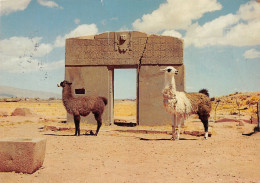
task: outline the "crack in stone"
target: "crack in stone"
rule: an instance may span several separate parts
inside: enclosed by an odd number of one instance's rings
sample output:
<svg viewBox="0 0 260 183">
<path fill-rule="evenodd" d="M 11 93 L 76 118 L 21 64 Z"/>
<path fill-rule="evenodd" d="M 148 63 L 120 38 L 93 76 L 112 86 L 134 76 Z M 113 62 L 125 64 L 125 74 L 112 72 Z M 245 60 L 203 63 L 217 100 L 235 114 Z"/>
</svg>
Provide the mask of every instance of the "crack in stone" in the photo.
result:
<svg viewBox="0 0 260 183">
<path fill-rule="evenodd" d="M 138 67 L 139 71 L 142 64 L 142 59 L 144 55 L 146 48 L 148 40 L 149 37 L 147 36 L 144 48 L 141 56 L 139 60 L 139 61 Z"/>
<path fill-rule="evenodd" d="M 144 55 L 146 48 L 148 40 L 148 36 L 147 36 L 144 48 L 139 60 L 137 71 L 137 84 L 138 82 L 137 87 L 137 99 L 136 97 L 137 103 L 137 118 L 136 122 L 138 126 L 139 124 L 139 92 L 140 76 L 140 70 L 142 63 L 142 59 Z"/>
</svg>

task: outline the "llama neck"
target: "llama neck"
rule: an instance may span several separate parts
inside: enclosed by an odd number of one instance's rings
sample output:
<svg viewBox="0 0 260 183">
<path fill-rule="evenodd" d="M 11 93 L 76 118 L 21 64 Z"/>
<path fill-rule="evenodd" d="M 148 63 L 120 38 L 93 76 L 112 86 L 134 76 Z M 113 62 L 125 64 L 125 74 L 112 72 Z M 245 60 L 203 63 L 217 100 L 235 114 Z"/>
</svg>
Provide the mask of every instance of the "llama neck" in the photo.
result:
<svg viewBox="0 0 260 183">
<path fill-rule="evenodd" d="M 165 88 L 169 88 L 174 92 L 176 92 L 176 87 L 175 80 L 174 76 L 165 75 Z"/>
<path fill-rule="evenodd" d="M 71 87 L 67 85 L 63 88 L 62 95 L 63 103 L 66 103 L 69 99 L 73 98 L 71 90 Z"/>
</svg>

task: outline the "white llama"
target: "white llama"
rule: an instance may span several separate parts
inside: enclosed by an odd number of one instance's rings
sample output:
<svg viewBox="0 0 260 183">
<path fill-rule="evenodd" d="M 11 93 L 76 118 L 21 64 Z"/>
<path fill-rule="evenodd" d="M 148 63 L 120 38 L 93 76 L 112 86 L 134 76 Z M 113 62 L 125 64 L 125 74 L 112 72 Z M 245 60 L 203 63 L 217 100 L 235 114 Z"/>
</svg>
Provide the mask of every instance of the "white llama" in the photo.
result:
<svg viewBox="0 0 260 183">
<path fill-rule="evenodd" d="M 211 108 L 211 103 L 209 98 L 208 91 L 204 89 L 197 93 L 189 93 L 176 91 L 176 85 L 174 76 L 178 74 L 178 70 L 171 66 L 169 66 L 164 69 L 160 69 L 165 73 L 165 86 L 163 90 L 163 103 L 165 108 L 167 112 L 171 114 L 172 118 L 172 140 L 179 140 L 180 134 L 180 129 L 181 125 L 188 116 L 192 114 L 198 114 L 199 118 L 202 122 L 205 130 L 205 134 L 204 138 L 207 139 L 208 137 L 208 121 L 209 115 Z M 177 130 L 177 136 L 175 135 Z"/>
</svg>

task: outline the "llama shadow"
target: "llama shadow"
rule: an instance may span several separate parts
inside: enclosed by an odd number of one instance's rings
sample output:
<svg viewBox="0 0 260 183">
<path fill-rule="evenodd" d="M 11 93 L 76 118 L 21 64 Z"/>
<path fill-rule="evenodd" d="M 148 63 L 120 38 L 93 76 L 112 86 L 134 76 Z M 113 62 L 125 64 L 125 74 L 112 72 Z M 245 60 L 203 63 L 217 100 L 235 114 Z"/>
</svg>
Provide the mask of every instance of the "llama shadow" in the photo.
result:
<svg viewBox="0 0 260 183">
<path fill-rule="evenodd" d="M 242 135 L 246 136 L 250 136 L 257 133 L 258 132 L 250 132 L 252 133 L 242 134 Z"/>
<path fill-rule="evenodd" d="M 147 141 L 174 141 L 172 140 L 167 138 L 159 139 L 152 139 L 140 138 L 140 140 Z M 199 140 L 197 139 L 191 139 L 181 138 L 178 140 Z"/>
<path fill-rule="evenodd" d="M 45 134 L 43 135 L 52 136 L 76 136 L 73 134 Z M 91 130 L 90 133 L 86 133 L 79 135 L 82 136 L 96 136 Z"/>
<path fill-rule="evenodd" d="M 50 136 L 76 136 L 74 135 L 70 134 L 72 135 L 66 134 L 45 134 L 43 135 Z"/>
<path fill-rule="evenodd" d="M 258 126 L 257 125 L 254 129 L 254 131 L 246 134 L 243 133 L 242 135 L 246 136 L 250 136 L 259 132 L 260 132 L 260 130 Z"/>
</svg>

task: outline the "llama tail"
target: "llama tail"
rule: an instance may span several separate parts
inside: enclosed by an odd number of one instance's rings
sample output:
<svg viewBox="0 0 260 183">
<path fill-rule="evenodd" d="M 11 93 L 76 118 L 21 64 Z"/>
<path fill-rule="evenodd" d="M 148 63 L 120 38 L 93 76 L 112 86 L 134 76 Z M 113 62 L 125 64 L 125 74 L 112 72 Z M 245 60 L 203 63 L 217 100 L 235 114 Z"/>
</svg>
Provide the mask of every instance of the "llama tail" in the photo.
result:
<svg viewBox="0 0 260 183">
<path fill-rule="evenodd" d="M 103 101 L 106 106 L 108 102 L 107 98 L 103 97 L 100 97 Z"/>
<path fill-rule="evenodd" d="M 202 89 L 198 92 L 206 95 L 209 97 L 209 93 L 207 89 Z"/>
</svg>

